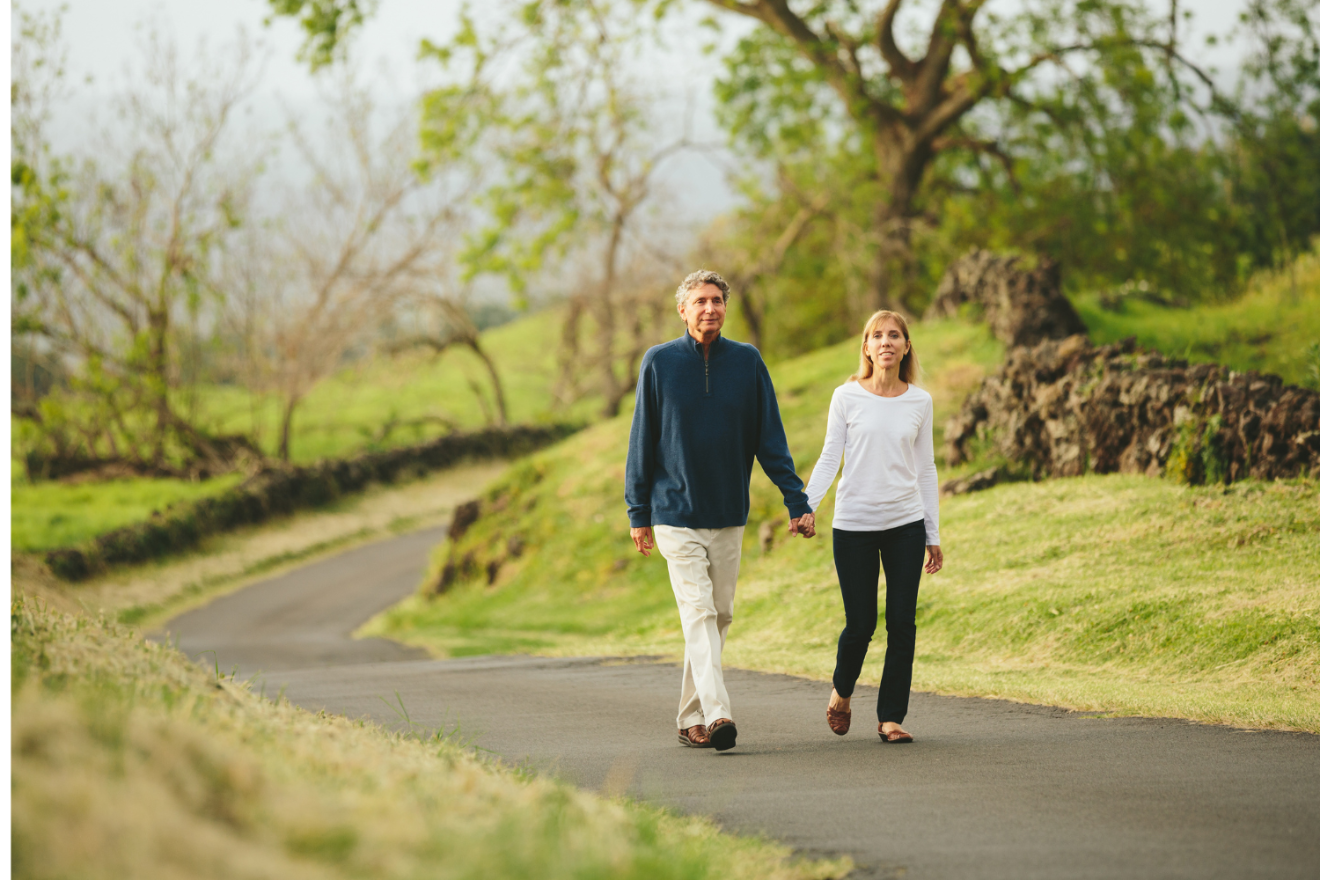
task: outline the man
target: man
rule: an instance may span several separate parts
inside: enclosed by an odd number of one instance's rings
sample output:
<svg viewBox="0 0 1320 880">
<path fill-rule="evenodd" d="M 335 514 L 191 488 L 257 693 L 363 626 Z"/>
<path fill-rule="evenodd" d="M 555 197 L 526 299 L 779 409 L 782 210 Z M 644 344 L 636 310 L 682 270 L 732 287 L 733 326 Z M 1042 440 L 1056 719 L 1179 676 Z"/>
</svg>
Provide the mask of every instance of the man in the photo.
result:
<svg viewBox="0 0 1320 880">
<path fill-rule="evenodd" d="M 654 547 L 667 561 L 685 638 L 683 680 L 678 714 L 679 740 L 689 746 L 723 751 L 735 746 L 737 733 L 721 669 L 721 654 L 731 619 L 743 534 L 749 512 L 749 484 L 754 456 L 783 495 L 790 517 L 790 534 L 814 535 L 814 521 L 788 449 L 771 379 L 755 347 L 721 338 L 730 288 L 716 272 L 702 270 L 690 274 L 677 289 L 678 313 L 688 328 L 681 338 L 649 349 L 641 362 L 627 461 L 625 495 L 635 547 L 646 557 Z"/>
</svg>

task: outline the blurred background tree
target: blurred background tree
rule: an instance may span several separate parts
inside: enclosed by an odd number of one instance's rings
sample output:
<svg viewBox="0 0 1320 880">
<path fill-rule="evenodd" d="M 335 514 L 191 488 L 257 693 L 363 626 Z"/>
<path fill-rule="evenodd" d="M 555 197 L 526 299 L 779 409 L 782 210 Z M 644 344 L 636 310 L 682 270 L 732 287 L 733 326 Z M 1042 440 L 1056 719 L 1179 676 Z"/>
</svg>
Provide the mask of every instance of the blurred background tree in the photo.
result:
<svg viewBox="0 0 1320 880">
<path fill-rule="evenodd" d="M 801 352 L 837 339 L 870 310 L 880 305 L 921 312 L 948 262 L 973 245 L 1049 255 L 1060 262 L 1071 290 L 1107 290 L 1110 302 L 1129 294 L 1176 305 L 1232 296 L 1255 268 L 1287 265 L 1317 233 L 1316 52 L 1317 3 L 1312 0 L 1250 0 L 1234 37 L 1247 53 L 1234 82 L 1192 61 L 1190 12 L 1175 0 L 1157 6 L 1136 0 L 1050 0 L 1000 11 L 982 0 L 943 0 L 932 10 L 910 0 L 791 2 L 784 0 L 626 0 L 617 5 L 638 20 L 706 7 L 759 22 L 727 51 L 714 91 L 718 118 L 731 139 L 741 206 L 710 224 L 697 254 L 719 262 L 744 295 L 739 328 L 774 356 Z M 361 15 L 356 4 L 280 0 L 279 12 L 302 17 L 309 57 L 332 57 Z M 603 7 L 585 0 L 521 3 L 527 21 L 589 19 Z M 588 53 L 586 34 L 539 25 L 531 38 L 561 66 L 566 44 Z M 523 129 L 548 163 L 558 144 L 523 120 Z"/>
</svg>

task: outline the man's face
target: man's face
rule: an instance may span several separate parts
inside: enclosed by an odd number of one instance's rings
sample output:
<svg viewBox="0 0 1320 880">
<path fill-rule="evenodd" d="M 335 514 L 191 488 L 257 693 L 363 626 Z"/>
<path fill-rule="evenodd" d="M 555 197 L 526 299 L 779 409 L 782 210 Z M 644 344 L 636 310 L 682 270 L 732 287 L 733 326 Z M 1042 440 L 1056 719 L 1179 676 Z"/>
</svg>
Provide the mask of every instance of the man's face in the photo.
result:
<svg viewBox="0 0 1320 880">
<path fill-rule="evenodd" d="M 678 308 L 679 314 L 686 323 L 689 334 L 695 339 L 705 342 L 711 342 L 720 331 L 725 320 L 726 308 L 722 293 L 719 288 L 711 284 L 707 284 L 690 291 L 686 303 Z"/>
</svg>

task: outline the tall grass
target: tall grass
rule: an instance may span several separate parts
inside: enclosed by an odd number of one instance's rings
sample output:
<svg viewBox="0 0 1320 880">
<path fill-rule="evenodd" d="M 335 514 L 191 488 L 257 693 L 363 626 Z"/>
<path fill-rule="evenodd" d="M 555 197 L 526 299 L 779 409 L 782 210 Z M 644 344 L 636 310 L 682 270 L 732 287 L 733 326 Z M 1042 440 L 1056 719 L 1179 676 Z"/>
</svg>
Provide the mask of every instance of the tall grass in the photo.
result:
<svg viewBox="0 0 1320 880">
<path fill-rule="evenodd" d="M 620 800 L 605 799 L 475 759 L 453 735 L 399 732 L 262 699 L 192 664 L 171 648 L 144 643 L 123 628 L 101 621 L 56 614 L 20 598 L 11 607 L 14 669 L 12 750 L 13 876 L 20 878 L 299 878 L 525 878 L 820 878 L 847 873 L 847 860 L 810 862 L 793 859 L 785 846 L 722 834 L 711 823 Z"/>
</svg>

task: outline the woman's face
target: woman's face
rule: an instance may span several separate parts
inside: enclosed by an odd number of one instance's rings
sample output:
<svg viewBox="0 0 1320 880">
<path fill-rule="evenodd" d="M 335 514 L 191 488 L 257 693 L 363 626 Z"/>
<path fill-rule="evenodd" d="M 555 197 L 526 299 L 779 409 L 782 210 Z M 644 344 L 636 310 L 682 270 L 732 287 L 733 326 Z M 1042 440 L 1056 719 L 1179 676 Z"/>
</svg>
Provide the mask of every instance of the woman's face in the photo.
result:
<svg viewBox="0 0 1320 880">
<path fill-rule="evenodd" d="M 877 370 L 895 370 L 911 346 L 896 322 L 887 319 L 874 328 L 865 343 L 867 355 Z"/>
</svg>

